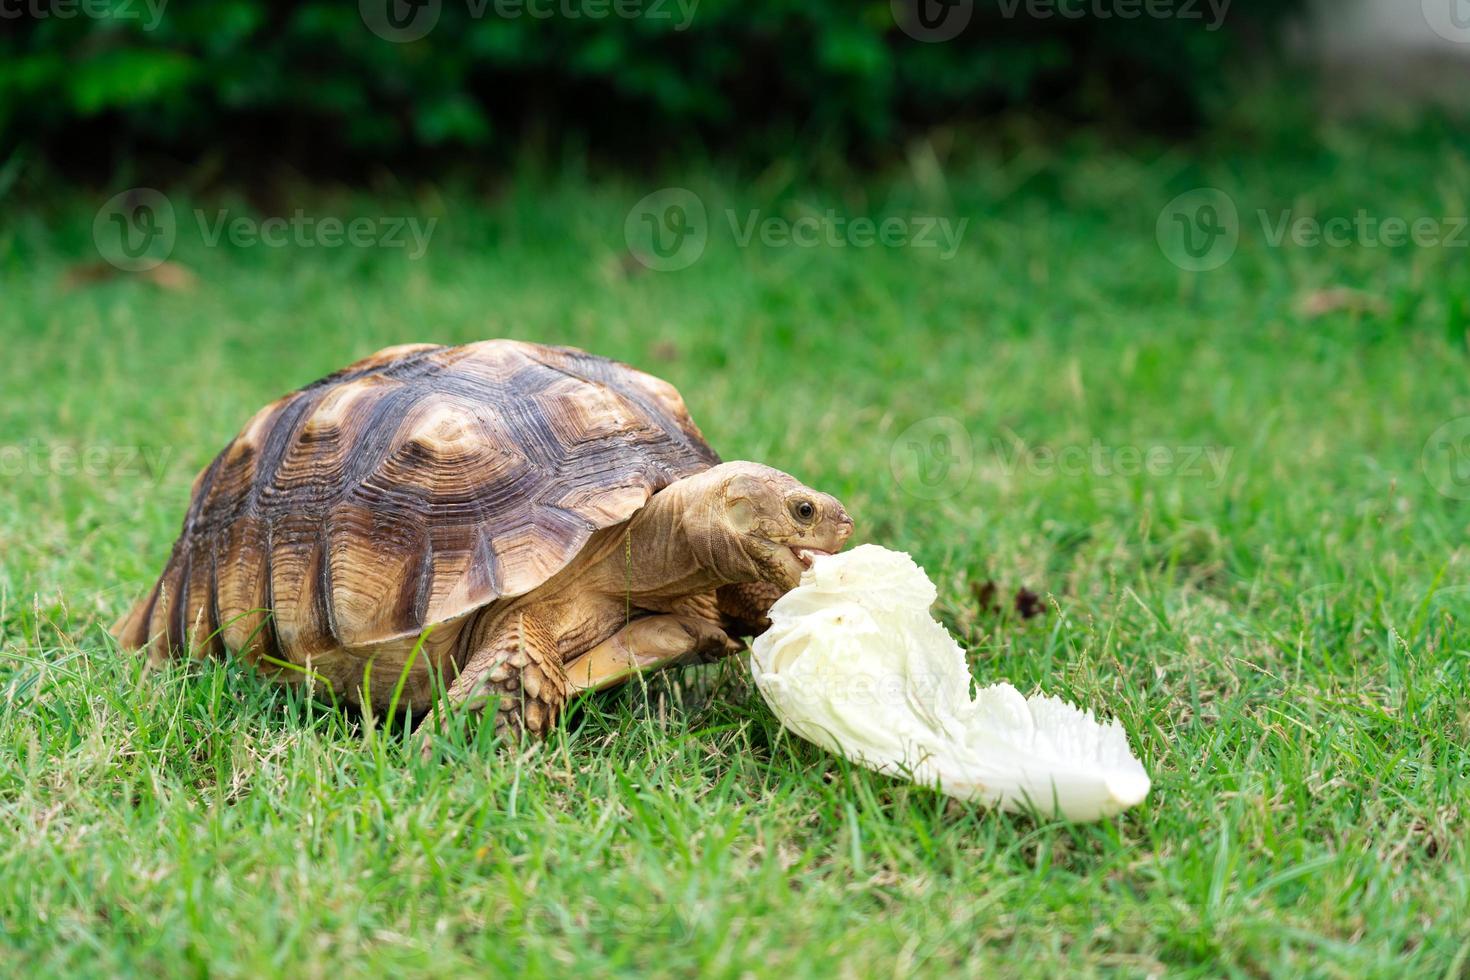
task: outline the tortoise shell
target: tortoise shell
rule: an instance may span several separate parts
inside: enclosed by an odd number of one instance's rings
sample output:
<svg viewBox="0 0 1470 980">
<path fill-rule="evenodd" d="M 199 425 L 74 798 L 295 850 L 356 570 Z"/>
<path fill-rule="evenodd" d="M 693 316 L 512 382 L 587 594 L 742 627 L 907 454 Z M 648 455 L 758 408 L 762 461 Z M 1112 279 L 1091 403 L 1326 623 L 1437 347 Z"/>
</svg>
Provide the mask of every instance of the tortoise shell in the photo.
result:
<svg viewBox="0 0 1470 980">
<path fill-rule="evenodd" d="M 303 663 L 317 653 L 402 639 L 496 601 L 530 592 L 566 566 L 596 531 L 624 522 L 665 485 L 719 463 L 673 386 L 625 365 L 573 349 L 495 340 L 461 346 L 407 345 L 383 350 L 263 408 L 196 479 L 183 528 L 156 586 L 114 630 L 126 647 L 152 645 L 156 656 L 192 643 L 209 652 L 250 650 Z"/>
</svg>

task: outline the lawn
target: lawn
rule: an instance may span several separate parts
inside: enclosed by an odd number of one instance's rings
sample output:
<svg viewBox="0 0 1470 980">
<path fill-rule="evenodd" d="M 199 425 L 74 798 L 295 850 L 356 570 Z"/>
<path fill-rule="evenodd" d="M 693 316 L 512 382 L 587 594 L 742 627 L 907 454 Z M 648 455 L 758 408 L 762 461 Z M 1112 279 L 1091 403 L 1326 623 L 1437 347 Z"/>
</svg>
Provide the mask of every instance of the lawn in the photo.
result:
<svg viewBox="0 0 1470 980">
<path fill-rule="evenodd" d="M 1470 483 L 1451 452 L 1470 434 L 1467 384 L 1470 252 L 1454 234 L 1470 181 L 1466 147 L 1404 136 L 1328 133 L 1310 150 L 1186 155 L 1034 150 L 944 169 L 927 155 L 892 177 L 815 182 L 779 167 L 745 182 L 705 171 L 636 180 L 512 180 L 492 192 L 283 193 L 269 213 L 437 219 L 427 250 L 208 242 L 194 214 L 259 217 L 242 198 L 172 195 L 180 232 L 172 257 L 198 279 L 189 290 L 91 272 L 93 215 L 115 189 L 12 209 L 0 232 L 0 816 L 0 972 L 10 975 L 690 974 L 774 976 L 1113 973 L 1465 976 L 1470 967 L 1470 695 Z M 859 769 L 783 734 L 738 661 L 662 675 L 585 703 L 547 744 L 512 752 L 469 733 L 440 762 L 420 763 L 399 727 L 375 726 L 276 688 L 225 662 L 148 676 L 103 630 L 153 580 L 178 529 L 193 476 L 261 404 L 382 346 L 411 341 L 459 342 L 499 336 L 572 344 L 627 360 L 674 382 L 722 456 L 766 461 L 842 498 L 864 540 L 911 552 L 939 585 L 938 614 L 968 649 L 975 677 L 1055 693 L 1120 719 L 1155 782 L 1143 806 L 1093 826 L 997 814 Z M 665 184 L 690 188 L 707 208 L 704 254 L 684 269 L 649 270 L 627 254 L 628 209 Z M 1218 269 L 1182 272 L 1155 235 L 1166 203 L 1201 185 L 1224 190 L 1240 213 L 1239 248 Z M 830 228 L 839 217 L 968 219 L 957 248 L 871 245 L 844 230 L 813 245 L 782 244 L 781 227 Z M 1446 242 L 1391 245 L 1361 228 L 1312 245 L 1311 223 L 1359 216 L 1435 220 Z M 1044 614 L 1021 618 L 1009 600 L 1023 586 L 1042 596 Z M 1276 240 L 1283 212 L 1306 231 Z"/>
</svg>

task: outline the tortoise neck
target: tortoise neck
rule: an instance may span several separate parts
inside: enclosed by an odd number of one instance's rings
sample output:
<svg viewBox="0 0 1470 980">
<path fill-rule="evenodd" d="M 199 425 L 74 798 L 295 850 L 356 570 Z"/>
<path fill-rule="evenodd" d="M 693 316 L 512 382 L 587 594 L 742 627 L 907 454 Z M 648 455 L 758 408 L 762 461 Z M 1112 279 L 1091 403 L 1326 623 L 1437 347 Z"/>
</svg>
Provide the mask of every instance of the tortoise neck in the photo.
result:
<svg viewBox="0 0 1470 980">
<path fill-rule="evenodd" d="M 630 593 L 633 598 L 668 598 L 708 591 L 731 581 L 729 565 L 736 559 L 733 545 L 721 540 L 708 493 L 696 476 L 679 480 L 655 494 L 627 523 L 603 561 L 614 591 Z"/>
</svg>

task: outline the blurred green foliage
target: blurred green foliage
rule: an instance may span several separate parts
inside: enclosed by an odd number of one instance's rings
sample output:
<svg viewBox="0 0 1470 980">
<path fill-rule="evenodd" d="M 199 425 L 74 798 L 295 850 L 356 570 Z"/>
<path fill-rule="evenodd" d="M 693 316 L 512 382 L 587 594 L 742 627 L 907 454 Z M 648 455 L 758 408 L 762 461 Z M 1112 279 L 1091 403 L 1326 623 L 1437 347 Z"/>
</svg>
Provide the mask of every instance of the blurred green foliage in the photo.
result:
<svg viewBox="0 0 1470 980">
<path fill-rule="evenodd" d="M 440 149 L 493 155 L 541 131 L 573 136 L 600 148 L 633 153 L 692 147 L 761 152 L 818 143 L 858 152 L 942 120 L 977 120 L 1019 105 L 1041 108 L 1064 120 L 1180 131 L 1208 117 L 1221 95 L 1227 64 L 1268 48 L 1272 23 L 1294 5 L 1274 0 L 1187 0 L 955 0 L 928 8 L 931 23 L 966 25 L 951 41 L 919 41 L 899 25 L 901 11 L 887 0 L 378 0 L 291 3 L 262 0 L 20 0 L 0 23 L 0 149 L 27 145 L 52 158 L 91 154 L 113 164 L 143 151 L 187 155 L 231 148 L 290 160 L 379 159 Z"/>
</svg>

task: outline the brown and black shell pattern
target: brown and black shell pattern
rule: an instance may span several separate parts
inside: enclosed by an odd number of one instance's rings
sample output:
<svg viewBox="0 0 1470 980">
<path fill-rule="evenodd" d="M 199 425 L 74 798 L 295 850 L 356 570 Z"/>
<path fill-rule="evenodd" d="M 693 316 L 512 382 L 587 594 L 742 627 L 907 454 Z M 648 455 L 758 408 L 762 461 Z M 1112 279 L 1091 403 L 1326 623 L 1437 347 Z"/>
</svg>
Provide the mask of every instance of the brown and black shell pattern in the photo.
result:
<svg viewBox="0 0 1470 980">
<path fill-rule="evenodd" d="M 571 348 L 495 340 L 461 346 L 407 345 L 385 349 L 262 409 L 196 479 L 180 536 L 156 585 L 113 630 L 122 646 L 149 649 L 153 657 L 238 651 L 248 659 L 307 664 L 324 654 L 401 640 L 498 600 L 526 594 L 566 566 L 595 532 L 627 520 L 660 488 L 718 463 L 673 386 L 627 366 Z"/>
</svg>

